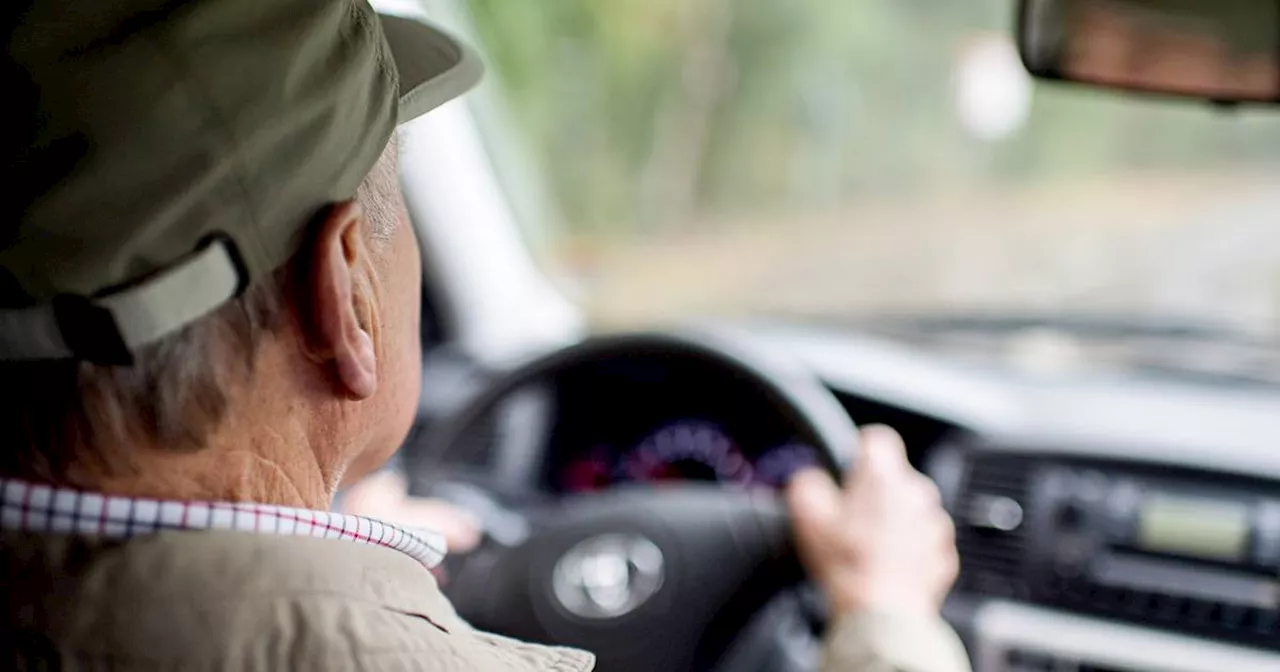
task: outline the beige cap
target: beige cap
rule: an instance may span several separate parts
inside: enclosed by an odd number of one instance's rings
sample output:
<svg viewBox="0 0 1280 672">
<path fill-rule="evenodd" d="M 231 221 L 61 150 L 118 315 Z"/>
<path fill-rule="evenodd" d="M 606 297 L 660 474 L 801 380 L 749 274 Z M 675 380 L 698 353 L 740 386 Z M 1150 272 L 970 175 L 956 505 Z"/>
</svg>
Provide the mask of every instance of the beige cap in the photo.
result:
<svg viewBox="0 0 1280 672">
<path fill-rule="evenodd" d="M 132 352 L 204 316 L 283 264 L 299 248 L 306 227 L 328 204 L 351 198 L 384 149 L 395 126 L 464 93 L 480 79 L 482 68 L 470 49 L 429 24 L 412 19 L 378 16 L 365 0 L 31 0 L 4 12 L 9 36 L 2 68 L 6 93 L 6 208 L 0 222 L 0 360 L 79 358 L 103 363 L 128 364 Z"/>
</svg>

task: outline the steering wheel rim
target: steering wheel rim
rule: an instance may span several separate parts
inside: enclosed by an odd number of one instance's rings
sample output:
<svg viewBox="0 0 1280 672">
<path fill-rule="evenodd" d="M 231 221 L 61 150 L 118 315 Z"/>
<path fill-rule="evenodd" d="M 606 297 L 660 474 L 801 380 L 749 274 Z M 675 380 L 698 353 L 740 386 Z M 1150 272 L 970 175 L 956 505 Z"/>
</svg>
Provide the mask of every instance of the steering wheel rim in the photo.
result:
<svg viewBox="0 0 1280 672">
<path fill-rule="evenodd" d="M 458 567 L 447 588 L 460 614 L 478 627 L 521 638 L 580 647 L 597 652 L 603 670 L 713 669 L 722 653 L 743 648 L 735 645 L 737 630 L 747 626 L 754 611 L 802 577 L 791 544 L 786 512 L 778 496 L 713 486 L 633 487 L 568 497 L 526 512 L 535 531 L 514 548 L 487 545 Z M 763 394 L 801 438 L 817 448 L 826 468 L 841 474 L 856 452 L 857 429 L 833 395 L 800 364 L 720 332 L 703 330 L 674 333 L 644 333 L 597 337 L 534 360 L 499 378 L 483 392 L 427 433 L 418 467 L 439 465 L 470 427 L 515 392 L 572 368 L 615 358 L 642 356 L 692 357 L 716 366 Z M 657 585 L 636 604 L 604 614 L 578 610 L 564 587 L 565 566 L 576 563 L 576 589 L 609 603 L 588 584 L 602 573 L 617 577 L 624 568 L 627 596 L 654 579 L 642 566 L 655 552 L 659 560 Z"/>
<path fill-rule="evenodd" d="M 562 370 L 610 357 L 652 354 L 696 357 L 741 374 L 768 392 L 796 425 L 802 437 L 812 441 L 829 463 L 824 465 L 838 476 L 847 469 L 856 453 L 858 437 L 857 428 L 839 403 L 808 369 L 795 360 L 713 328 L 667 332 L 646 332 L 597 336 L 531 360 L 487 383 L 485 390 L 446 417 L 436 422 L 419 443 L 419 471 L 430 472 L 446 458 L 461 436 L 511 394 L 528 385 Z"/>
</svg>

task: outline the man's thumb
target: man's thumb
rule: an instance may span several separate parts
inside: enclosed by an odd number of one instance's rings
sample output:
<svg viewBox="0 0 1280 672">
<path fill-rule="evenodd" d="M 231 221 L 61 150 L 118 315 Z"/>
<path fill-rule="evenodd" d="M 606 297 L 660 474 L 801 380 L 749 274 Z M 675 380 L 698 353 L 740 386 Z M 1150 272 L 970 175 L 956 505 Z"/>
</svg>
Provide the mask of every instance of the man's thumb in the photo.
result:
<svg viewBox="0 0 1280 672">
<path fill-rule="evenodd" d="M 840 522 L 842 498 L 842 492 L 830 475 L 820 469 L 807 469 L 794 475 L 787 486 L 786 497 L 791 513 L 796 540 L 802 551 L 811 549 L 829 539 Z"/>
</svg>

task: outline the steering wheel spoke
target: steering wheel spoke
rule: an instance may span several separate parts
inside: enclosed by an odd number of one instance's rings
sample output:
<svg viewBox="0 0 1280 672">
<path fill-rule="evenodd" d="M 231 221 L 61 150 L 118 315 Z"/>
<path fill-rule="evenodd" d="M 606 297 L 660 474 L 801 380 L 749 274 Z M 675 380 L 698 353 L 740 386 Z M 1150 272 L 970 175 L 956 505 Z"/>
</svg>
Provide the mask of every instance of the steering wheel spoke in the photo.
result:
<svg viewBox="0 0 1280 672">
<path fill-rule="evenodd" d="M 625 489 L 565 500 L 529 517 L 542 521 L 541 529 L 516 548 L 488 550 L 490 557 L 468 562 L 450 584 L 450 592 L 458 594 L 460 608 L 477 626 L 528 639 L 582 647 L 600 653 L 604 669 L 692 669 L 708 649 L 707 635 L 722 633 L 724 647 L 758 607 L 797 578 L 785 514 L 776 496 L 707 486 L 679 485 L 657 489 Z M 476 594 L 488 595 L 490 599 L 474 600 Z"/>
</svg>

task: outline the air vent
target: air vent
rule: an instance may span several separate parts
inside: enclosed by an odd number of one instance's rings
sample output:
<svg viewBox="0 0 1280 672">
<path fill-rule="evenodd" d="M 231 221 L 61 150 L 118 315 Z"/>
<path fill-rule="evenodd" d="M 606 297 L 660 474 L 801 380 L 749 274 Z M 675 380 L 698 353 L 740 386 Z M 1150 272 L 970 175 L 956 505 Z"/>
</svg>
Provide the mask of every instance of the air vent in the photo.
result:
<svg viewBox="0 0 1280 672">
<path fill-rule="evenodd" d="M 1028 488 L 1031 463 L 1025 458 L 999 454 L 975 454 L 972 459 L 965 485 L 952 513 L 956 523 L 956 538 L 961 561 L 959 588 L 983 594 L 1025 598 L 1029 593 L 1023 577 L 1023 563 L 1027 537 L 1024 515 L 1028 500 Z"/>
</svg>

